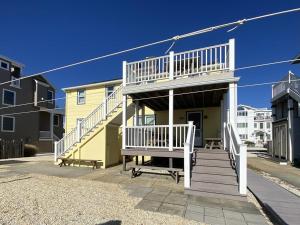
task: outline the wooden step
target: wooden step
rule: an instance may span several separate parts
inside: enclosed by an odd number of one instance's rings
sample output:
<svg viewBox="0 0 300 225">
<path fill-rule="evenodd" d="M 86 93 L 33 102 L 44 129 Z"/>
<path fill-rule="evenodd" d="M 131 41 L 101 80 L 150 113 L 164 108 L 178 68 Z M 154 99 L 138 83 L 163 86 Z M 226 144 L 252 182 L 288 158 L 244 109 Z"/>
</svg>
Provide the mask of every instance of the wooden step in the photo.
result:
<svg viewBox="0 0 300 225">
<path fill-rule="evenodd" d="M 201 166 L 214 167 L 231 168 L 232 168 L 229 160 L 224 160 L 212 159 L 208 160 L 200 159 L 196 159 L 195 162 L 197 166 Z"/>
<path fill-rule="evenodd" d="M 192 173 L 191 181 L 194 182 L 204 182 L 220 184 L 237 185 L 238 185 L 237 181 L 237 177 L 235 176 L 226 176 L 220 175 L 208 174 L 204 174 Z"/>
<path fill-rule="evenodd" d="M 199 166 L 195 165 L 197 166 L 193 166 L 192 171 L 192 173 L 207 174 L 223 175 L 226 176 L 236 176 L 236 175 L 235 171 L 231 168 L 215 167 Z"/>
<path fill-rule="evenodd" d="M 219 198 L 232 200 L 241 201 L 247 201 L 247 197 L 246 196 L 236 195 L 232 195 L 224 194 L 214 193 L 203 190 L 197 190 L 189 189 L 185 189 L 185 194 L 190 195 L 200 196 L 204 197 Z"/>
<path fill-rule="evenodd" d="M 213 160 L 221 160 L 230 161 L 229 156 L 228 158 L 228 154 L 220 154 L 204 153 L 198 153 L 195 155 L 195 159 Z"/>
</svg>

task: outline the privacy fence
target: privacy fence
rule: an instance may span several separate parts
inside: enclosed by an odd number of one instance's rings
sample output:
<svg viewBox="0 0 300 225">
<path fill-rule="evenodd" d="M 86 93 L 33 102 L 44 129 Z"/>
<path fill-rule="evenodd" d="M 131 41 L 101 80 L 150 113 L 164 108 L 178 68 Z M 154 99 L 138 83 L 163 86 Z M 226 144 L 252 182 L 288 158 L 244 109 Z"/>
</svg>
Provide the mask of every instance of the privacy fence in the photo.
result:
<svg viewBox="0 0 300 225">
<path fill-rule="evenodd" d="M 0 139 L 0 159 L 16 158 L 20 157 L 24 157 L 24 144 L 23 140 L 8 140 Z"/>
</svg>

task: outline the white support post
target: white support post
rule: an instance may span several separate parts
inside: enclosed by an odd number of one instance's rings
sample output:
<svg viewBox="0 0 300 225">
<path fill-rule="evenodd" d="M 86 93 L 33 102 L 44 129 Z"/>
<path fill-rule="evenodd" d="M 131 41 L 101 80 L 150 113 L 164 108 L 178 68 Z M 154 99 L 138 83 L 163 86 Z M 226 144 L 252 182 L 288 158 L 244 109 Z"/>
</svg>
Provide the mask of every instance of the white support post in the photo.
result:
<svg viewBox="0 0 300 225">
<path fill-rule="evenodd" d="M 173 80 L 174 78 L 174 53 L 172 50 L 169 54 L 169 80 Z"/>
<path fill-rule="evenodd" d="M 227 93 L 224 93 L 223 96 L 223 109 L 222 114 L 223 112 L 223 118 L 224 120 L 222 125 L 223 133 L 223 138 L 224 142 L 223 144 L 224 146 L 223 145 L 224 150 L 225 150 L 228 144 L 228 140 L 226 138 L 226 132 L 227 126 L 226 128 L 228 121 L 228 98 L 227 100 L 228 96 Z"/>
<path fill-rule="evenodd" d="M 172 89 L 173 90 L 169 90 L 169 151 L 173 151 L 173 123 L 174 107 L 174 90 Z"/>
<path fill-rule="evenodd" d="M 289 155 L 289 161 L 292 162 L 293 162 L 293 147 L 294 149 L 293 140 L 293 119 L 294 115 L 293 112 L 294 108 L 294 104 L 293 99 L 288 99 L 288 137 Z"/>
<path fill-rule="evenodd" d="M 137 99 L 135 102 L 135 109 L 134 124 L 136 126 L 140 126 L 139 121 L 139 102 Z M 139 132 L 138 134 L 139 130 L 137 129 L 135 129 L 133 130 L 135 134 L 134 137 L 134 145 L 139 146 Z"/>
<path fill-rule="evenodd" d="M 50 130 L 51 140 L 53 140 L 54 135 L 53 134 L 54 130 L 53 129 L 54 123 L 53 119 L 54 121 L 54 113 L 52 112 L 50 112 Z"/>
<path fill-rule="evenodd" d="M 191 184 L 191 156 L 192 152 L 191 151 L 193 147 L 192 145 L 194 144 L 192 140 L 193 140 L 194 136 L 193 129 L 193 121 L 189 121 L 188 124 L 189 124 L 188 128 L 187 137 L 186 141 L 184 145 L 184 187 L 186 188 L 190 188 Z"/>
<path fill-rule="evenodd" d="M 77 142 L 80 142 L 81 136 L 81 123 L 82 121 L 81 120 L 77 120 L 76 133 Z"/>
<path fill-rule="evenodd" d="M 247 147 L 245 144 L 241 144 L 240 147 L 239 164 L 239 190 L 240 194 L 245 195 L 247 194 Z"/>
<path fill-rule="evenodd" d="M 122 149 L 125 149 L 126 147 L 126 135 L 127 117 L 127 95 L 123 95 L 122 98 Z M 126 85 L 126 78 L 127 74 L 126 71 L 127 65 L 126 61 L 123 61 L 122 69 L 123 71 L 123 87 L 127 86 Z M 124 156 L 123 159 L 124 161 Z"/>
<path fill-rule="evenodd" d="M 142 120 L 142 124 L 140 125 L 144 126 L 145 124 L 145 107 L 143 104 L 141 114 Z"/>
<path fill-rule="evenodd" d="M 230 39 L 229 42 L 229 69 L 230 71 L 234 71 L 235 69 L 235 39 Z"/>
<path fill-rule="evenodd" d="M 104 108 L 103 113 L 103 119 L 106 120 L 107 118 L 107 100 L 108 99 L 104 98 L 103 103 L 103 110 Z"/>
<path fill-rule="evenodd" d="M 230 83 L 229 86 L 229 121 L 232 125 L 236 125 L 237 102 L 237 87 L 236 83 Z"/>
<path fill-rule="evenodd" d="M 54 144 L 54 162 L 57 162 L 57 143 L 59 142 L 55 141 Z"/>
</svg>

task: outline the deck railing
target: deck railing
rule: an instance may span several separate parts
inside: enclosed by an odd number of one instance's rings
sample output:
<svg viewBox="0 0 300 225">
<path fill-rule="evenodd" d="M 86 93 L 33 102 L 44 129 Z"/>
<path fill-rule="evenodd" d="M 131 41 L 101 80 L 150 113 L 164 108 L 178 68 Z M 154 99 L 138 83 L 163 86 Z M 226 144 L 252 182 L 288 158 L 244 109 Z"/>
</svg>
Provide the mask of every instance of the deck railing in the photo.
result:
<svg viewBox="0 0 300 225">
<path fill-rule="evenodd" d="M 151 125 L 147 126 L 126 126 L 126 147 L 135 148 L 169 148 L 169 125 Z M 180 149 L 184 149 L 184 144 L 186 140 L 188 129 L 188 124 L 173 124 L 173 148 Z"/>
<path fill-rule="evenodd" d="M 229 43 L 212 46 L 178 53 L 170 52 L 170 54 L 165 56 L 149 58 L 144 60 L 126 63 L 126 72 L 125 85 L 133 85 L 151 83 L 161 80 L 168 79 L 176 79 L 196 75 L 207 74 L 213 72 L 219 72 L 232 70 L 231 65 L 234 65 L 234 42 L 229 41 Z"/>
<path fill-rule="evenodd" d="M 120 86 L 111 94 L 94 110 L 85 118 L 73 129 L 67 134 L 59 141 L 55 145 L 55 160 L 62 154 L 72 148 L 75 144 L 80 142 L 82 137 L 88 133 L 100 123 L 105 120 L 106 120 L 107 116 L 111 114 L 116 108 L 122 104 L 122 86 Z"/>
<path fill-rule="evenodd" d="M 273 84 L 272 91 L 272 97 L 275 97 L 288 89 L 288 88 L 291 89 L 299 95 L 300 95 L 300 81 L 298 77 L 293 74 L 294 73 L 289 72 L 289 74 L 283 79 L 278 83 L 274 85 Z"/>
<path fill-rule="evenodd" d="M 235 168 L 237 173 L 239 186 L 239 190 L 240 194 L 246 195 L 247 193 L 247 148 L 241 141 L 237 131 L 234 125 L 227 123 L 225 131 L 226 138 L 227 148 L 230 152 L 230 154 L 232 157 Z"/>
</svg>

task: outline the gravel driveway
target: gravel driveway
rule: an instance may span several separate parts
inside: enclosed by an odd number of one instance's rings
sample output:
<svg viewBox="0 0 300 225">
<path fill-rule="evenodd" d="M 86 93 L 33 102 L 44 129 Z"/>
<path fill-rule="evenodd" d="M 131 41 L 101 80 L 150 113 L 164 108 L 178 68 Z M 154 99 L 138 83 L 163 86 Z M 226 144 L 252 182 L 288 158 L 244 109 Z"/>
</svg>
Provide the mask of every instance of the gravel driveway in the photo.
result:
<svg viewBox="0 0 300 225">
<path fill-rule="evenodd" d="M 134 209 L 134 207 L 141 199 L 130 196 L 116 184 L 111 184 L 94 181 L 66 178 L 62 178 L 32 174 L 27 175 L 17 176 L 0 179 L 0 224 L 14 224 L 18 225 L 29 224 L 78 224 L 83 225 L 94 224 L 152 224 L 200 224 L 182 218 L 182 217 Z"/>
</svg>

